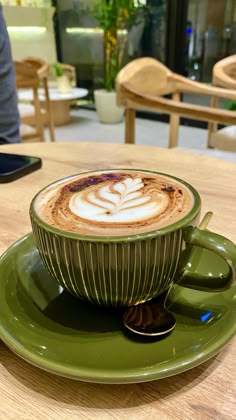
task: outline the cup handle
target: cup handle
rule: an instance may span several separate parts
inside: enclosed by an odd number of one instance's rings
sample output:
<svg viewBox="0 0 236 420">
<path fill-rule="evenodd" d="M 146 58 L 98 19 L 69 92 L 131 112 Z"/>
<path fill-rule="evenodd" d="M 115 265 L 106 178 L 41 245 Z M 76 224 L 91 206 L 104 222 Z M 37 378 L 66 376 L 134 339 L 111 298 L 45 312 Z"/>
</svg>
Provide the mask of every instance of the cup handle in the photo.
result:
<svg viewBox="0 0 236 420">
<path fill-rule="evenodd" d="M 203 278 L 194 276 L 192 279 L 189 275 L 185 279 L 184 272 L 185 268 L 181 268 L 177 283 L 182 286 L 198 290 L 215 292 L 222 291 L 236 285 L 236 277 L 235 273 L 236 267 L 236 245 L 228 239 L 220 235 L 208 230 L 204 230 L 194 227 L 188 227 L 184 229 L 183 237 L 187 247 L 195 246 L 207 249 L 221 256 L 225 260 L 229 267 L 232 275 L 227 277 L 212 278 L 209 276 L 203 280 Z"/>
</svg>

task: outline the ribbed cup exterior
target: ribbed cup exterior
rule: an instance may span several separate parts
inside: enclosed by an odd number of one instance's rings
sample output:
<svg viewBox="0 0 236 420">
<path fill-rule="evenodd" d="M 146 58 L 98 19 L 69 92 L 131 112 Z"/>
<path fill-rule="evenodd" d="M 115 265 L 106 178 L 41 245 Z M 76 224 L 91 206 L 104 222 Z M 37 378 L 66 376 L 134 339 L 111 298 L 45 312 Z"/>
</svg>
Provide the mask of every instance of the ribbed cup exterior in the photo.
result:
<svg viewBox="0 0 236 420">
<path fill-rule="evenodd" d="M 126 242 L 100 242 L 96 240 L 92 241 L 70 238 L 48 231 L 32 218 L 32 225 L 36 243 L 42 259 L 52 277 L 64 288 L 81 299 L 104 306 L 131 306 L 151 299 L 166 290 L 172 283 L 177 269 L 182 243 L 182 228 L 166 234 L 144 239 L 136 239 Z"/>
</svg>

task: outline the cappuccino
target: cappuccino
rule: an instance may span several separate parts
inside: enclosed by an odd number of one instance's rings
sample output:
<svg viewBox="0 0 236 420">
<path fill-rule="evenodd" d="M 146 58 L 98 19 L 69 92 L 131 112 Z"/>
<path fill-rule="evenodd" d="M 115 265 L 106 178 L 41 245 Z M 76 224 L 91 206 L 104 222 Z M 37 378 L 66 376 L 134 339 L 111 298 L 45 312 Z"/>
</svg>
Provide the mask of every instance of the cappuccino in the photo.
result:
<svg viewBox="0 0 236 420">
<path fill-rule="evenodd" d="M 183 183 L 165 175 L 138 170 L 118 170 L 99 171 L 82 174 L 58 181 L 42 190 L 38 195 L 35 201 L 35 210 L 39 218 L 48 224 L 65 231 L 84 235 L 109 236 L 133 235 L 158 230 L 174 223 L 181 219 L 189 213 L 193 207 L 194 202 L 192 193 Z"/>
</svg>

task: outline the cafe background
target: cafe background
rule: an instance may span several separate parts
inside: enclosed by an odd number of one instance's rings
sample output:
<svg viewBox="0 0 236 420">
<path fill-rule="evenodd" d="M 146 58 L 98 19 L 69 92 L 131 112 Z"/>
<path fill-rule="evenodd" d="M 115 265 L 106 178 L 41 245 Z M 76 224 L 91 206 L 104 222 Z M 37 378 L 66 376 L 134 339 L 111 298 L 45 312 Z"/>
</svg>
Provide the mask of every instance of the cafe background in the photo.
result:
<svg viewBox="0 0 236 420">
<path fill-rule="evenodd" d="M 154 57 L 165 64 L 171 69 L 192 79 L 207 83 L 211 82 L 211 73 L 213 65 L 222 58 L 236 53 L 236 0 L 143 0 L 142 3 L 148 6 L 148 14 L 127 34 L 128 41 L 124 57 L 124 64 L 137 57 L 148 56 Z M 11 42 L 14 59 L 21 59 L 29 55 L 41 57 L 53 64 L 56 60 L 76 66 L 77 86 L 88 88 L 89 94 L 86 100 L 81 101 L 80 106 L 94 109 L 93 91 L 103 85 L 104 50 L 103 45 L 103 33 L 94 17 L 84 12 L 87 6 L 93 4 L 93 0 L 4 0 L 2 2 Z M 140 116 L 153 119 L 166 120 L 165 115 L 141 111 Z M 205 103 L 206 98 L 186 96 L 185 101 Z M 194 125 L 200 125 L 195 120 Z"/>
</svg>

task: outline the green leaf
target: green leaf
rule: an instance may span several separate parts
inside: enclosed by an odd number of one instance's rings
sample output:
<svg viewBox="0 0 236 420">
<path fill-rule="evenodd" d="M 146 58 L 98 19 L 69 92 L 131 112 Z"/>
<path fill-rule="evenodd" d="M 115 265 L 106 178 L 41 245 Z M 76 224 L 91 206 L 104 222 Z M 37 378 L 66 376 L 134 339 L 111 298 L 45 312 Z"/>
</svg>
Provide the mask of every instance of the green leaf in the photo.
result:
<svg viewBox="0 0 236 420">
<path fill-rule="evenodd" d="M 63 75 L 63 71 L 61 66 L 59 62 L 55 62 L 53 65 L 55 72 L 55 73 L 57 77 L 61 77 Z"/>
<path fill-rule="evenodd" d="M 235 111 L 236 109 L 236 101 L 234 100 L 230 100 L 232 101 L 228 101 L 225 105 L 225 109 Z"/>
</svg>

